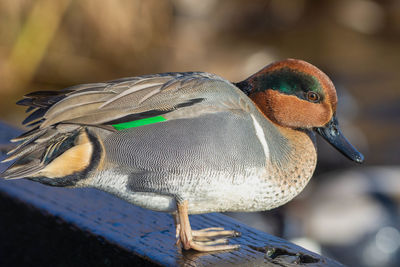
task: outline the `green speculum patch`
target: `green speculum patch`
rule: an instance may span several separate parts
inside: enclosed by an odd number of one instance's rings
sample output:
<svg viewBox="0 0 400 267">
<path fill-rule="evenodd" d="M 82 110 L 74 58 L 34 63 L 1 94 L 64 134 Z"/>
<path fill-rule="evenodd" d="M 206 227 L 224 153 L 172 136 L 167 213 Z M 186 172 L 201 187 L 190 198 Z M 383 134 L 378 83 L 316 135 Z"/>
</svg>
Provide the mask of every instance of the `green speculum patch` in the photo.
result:
<svg viewBox="0 0 400 267">
<path fill-rule="evenodd" d="M 156 123 L 165 121 L 168 119 L 166 119 L 162 116 L 156 116 L 154 117 L 146 118 L 133 121 L 125 122 L 117 124 L 113 124 L 112 126 L 117 130 L 123 130 L 125 129 L 138 127 L 142 126 Z"/>
<path fill-rule="evenodd" d="M 306 92 L 311 91 L 318 93 L 322 97 L 323 91 L 319 82 L 316 78 L 311 75 L 285 67 L 281 69 L 271 72 L 257 78 L 259 88 L 263 90 L 267 89 L 271 89 L 276 90 L 282 93 L 291 95 L 295 95 L 303 99 Z"/>
</svg>

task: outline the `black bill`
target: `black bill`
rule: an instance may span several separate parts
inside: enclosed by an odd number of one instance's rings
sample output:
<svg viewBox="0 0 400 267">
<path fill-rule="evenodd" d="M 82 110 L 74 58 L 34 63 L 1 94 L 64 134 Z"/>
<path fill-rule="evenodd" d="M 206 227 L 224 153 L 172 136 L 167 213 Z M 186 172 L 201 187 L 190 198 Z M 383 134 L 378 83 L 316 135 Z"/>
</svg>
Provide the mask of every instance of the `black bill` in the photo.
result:
<svg viewBox="0 0 400 267">
<path fill-rule="evenodd" d="M 344 155 L 350 159 L 358 163 L 362 163 L 364 160 L 364 156 L 353 147 L 350 143 L 344 136 L 340 130 L 338 126 L 338 122 L 335 113 L 331 120 L 323 127 L 315 128 L 316 132 L 318 133 L 326 140 Z"/>
</svg>

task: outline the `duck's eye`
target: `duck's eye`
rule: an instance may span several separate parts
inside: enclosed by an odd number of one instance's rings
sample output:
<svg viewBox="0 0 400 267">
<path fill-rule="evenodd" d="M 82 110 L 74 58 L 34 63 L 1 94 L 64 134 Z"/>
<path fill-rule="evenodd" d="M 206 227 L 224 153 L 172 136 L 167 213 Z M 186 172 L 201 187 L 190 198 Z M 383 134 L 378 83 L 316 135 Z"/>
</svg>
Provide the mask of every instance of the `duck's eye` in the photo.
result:
<svg viewBox="0 0 400 267">
<path fill-rule="evenodd" d="M 307 99 L 312 102 L 318 102 L 320 98 L 318 93 L 317 93 L 310 91 L 308 92 L 307 93 Z"/>
</svg>

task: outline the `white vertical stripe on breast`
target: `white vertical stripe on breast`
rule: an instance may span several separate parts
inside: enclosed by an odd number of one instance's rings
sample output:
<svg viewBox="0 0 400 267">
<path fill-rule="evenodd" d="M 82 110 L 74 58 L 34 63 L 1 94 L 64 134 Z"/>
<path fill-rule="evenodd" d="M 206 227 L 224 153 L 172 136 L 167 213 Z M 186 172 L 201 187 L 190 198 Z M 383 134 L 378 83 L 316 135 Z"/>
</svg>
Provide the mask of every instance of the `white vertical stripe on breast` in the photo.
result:
<svg viewBox="0 0 400 267">
<path fill-rule="evenodd" d="M 263 148 L 264 153 L 267 160 L 269 157 L 269 148 L 265 138 L 264 132 L 261 126 L 258 122 L 254 116 L 255 115 L 251 115 L 253 121 L 254 129 L 255 127 L 256 134 Z"/>
</svg>

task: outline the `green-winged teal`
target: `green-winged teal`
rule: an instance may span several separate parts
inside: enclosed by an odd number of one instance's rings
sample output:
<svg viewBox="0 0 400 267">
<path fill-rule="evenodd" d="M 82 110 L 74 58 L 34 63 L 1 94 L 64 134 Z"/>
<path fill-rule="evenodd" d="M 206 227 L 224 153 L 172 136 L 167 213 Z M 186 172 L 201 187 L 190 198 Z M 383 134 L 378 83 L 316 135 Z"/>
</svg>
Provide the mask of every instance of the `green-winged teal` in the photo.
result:
<svg viewBox="0 0 400 267">
<path fill-rule="evenodd" d="M 94 187 L 111 193 L 133 204 L 153 210 L 168 212 L 175 215 L 177 235 L 184 248 L 205 251 L 232 249 L 239 246 L 223 244 L 226 239 L 216 237 L 236 236 L 237 232 L 214 228 L 196 231 L 191 230 L 188 214 L 229 211 L 257 211 L 268 210 L 284 204 L 301 192 L 311 177 L 315 168 L 317 157 L 314 132 L 318 133 L 351 160 L 362 163 L 363 157 L 343 136 L 339 129 L 335 114 L 337 101 L 336 91 L 330 79 L 316 67 L 301 60 L 287 59 L 267 66 L 242 82 L 232 83 L 216 75 L 201 72 L 167 73 L 128 78 L 102 83 L 84 84 L 57 91 L 41 91 L 28 94 L 18 104 L 27 106 L 32 113 L 22 122 L 36 127 L 11 141 L 23 143 L 8 153 L 9 157 L 4 161 L 17 160 L 2 175 L 5 179 L 26 178 L 53 186 L 76 187 Z"/>
</svg>

